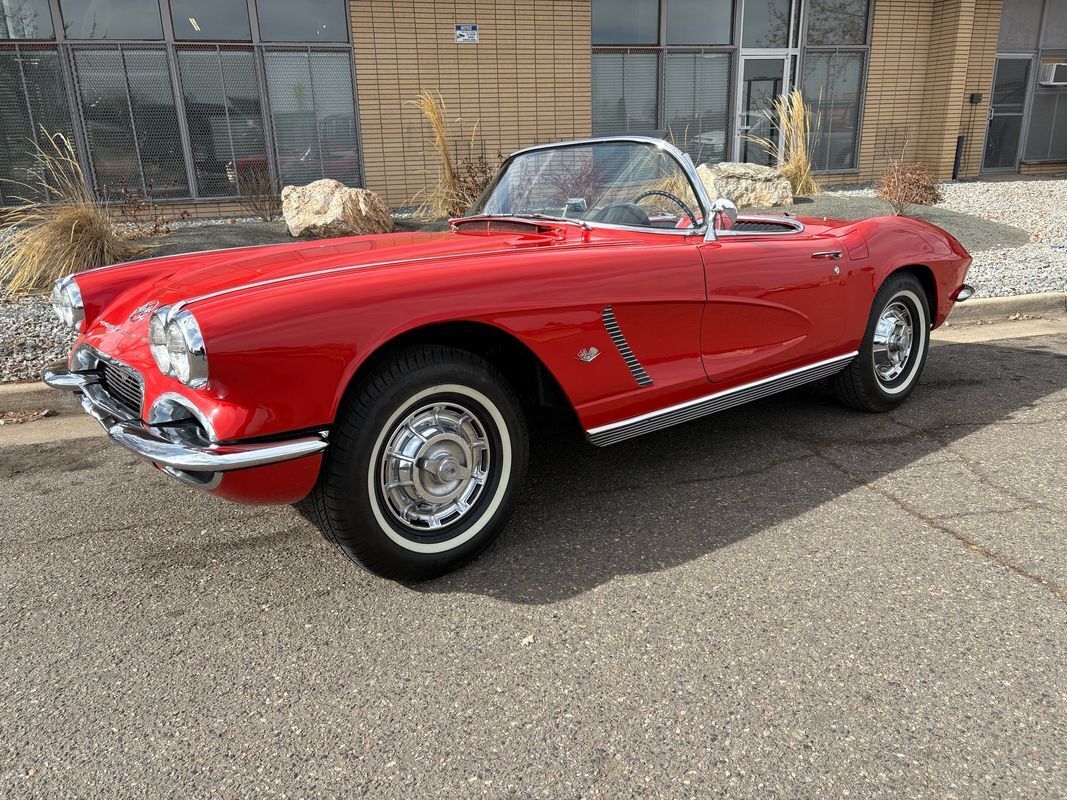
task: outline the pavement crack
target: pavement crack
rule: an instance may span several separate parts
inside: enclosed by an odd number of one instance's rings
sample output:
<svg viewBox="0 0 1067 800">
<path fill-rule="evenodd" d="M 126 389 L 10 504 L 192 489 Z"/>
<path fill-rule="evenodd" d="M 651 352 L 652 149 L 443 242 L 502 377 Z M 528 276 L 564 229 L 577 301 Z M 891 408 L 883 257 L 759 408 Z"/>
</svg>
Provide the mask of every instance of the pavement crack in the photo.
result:
<svg viewBox="0 0 1067 800">
<path fill-rule="evenodd" d="M 845 466 L 823 452 L 816 446 L 794 439 L 800 444 L 808 448 L 813 454 L 859 487 L 866 488 L 881 496 L 918 521 L 954 539 L 976 554 L 1046 589 L 1061 603 L 1067 605 L 1067 590 L 1059 584 L 1020 565 L 1003 555 L 987 547 L 949 526 L 942 521 L 912 508 L 898 495 L 856 475 Z"/>
</svg>

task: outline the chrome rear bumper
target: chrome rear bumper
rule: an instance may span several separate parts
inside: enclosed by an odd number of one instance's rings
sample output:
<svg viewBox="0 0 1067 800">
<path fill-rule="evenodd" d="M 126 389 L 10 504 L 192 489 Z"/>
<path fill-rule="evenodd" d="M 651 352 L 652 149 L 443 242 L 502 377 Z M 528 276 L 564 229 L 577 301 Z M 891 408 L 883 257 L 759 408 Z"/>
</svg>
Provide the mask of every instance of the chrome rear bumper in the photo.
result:
<svg viewBox="0 0 1067 800">
<path fill-rule="evenodd" d="M 259 443 L 201 444 L 183 440 L 174 434 L 174 429 L 145 423 L 112 398 L 100 383 L 99 373 L 71 371 L 65 362 L 58 362 L 43 370 L 42 379 L 47 385 L 80 393 L 83 409 L 99 422 L 111 438 L 145 460 L 164 468 L 168 473 L 184 479 L 183 473 L 217 473 L 266 465 L 295 459 L 323 452 L 328 445 L 324 434 L 299 437 L 287 440 Z M 192 483 L 203 483 L 204 474 Z"/>
</svg>

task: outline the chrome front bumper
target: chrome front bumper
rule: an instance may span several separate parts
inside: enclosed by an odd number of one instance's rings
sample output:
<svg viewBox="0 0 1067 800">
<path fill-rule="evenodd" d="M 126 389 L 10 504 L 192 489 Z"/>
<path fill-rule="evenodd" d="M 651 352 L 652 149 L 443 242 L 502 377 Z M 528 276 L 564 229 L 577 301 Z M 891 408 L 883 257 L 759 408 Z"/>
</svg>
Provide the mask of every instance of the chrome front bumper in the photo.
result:
<svg viewBox="0 0 1067 800">
<path fill-rule="evenodd" d="M 323 452 L 327 446 L 325 434 L 298 437 L 293 439 L 260 443 L 204 444 L 183 441 L 163 426 L 155 426 L 142 421 L 113 399 L 100 382 L 99 373 L 95 371 L 81 372 L 71 371 L 65 362 L 57 362 L 43 371 L 42 378 L 47 385 L 80 393 L 83 409 L 99 422 L 111 438 L 140 457 L 162 468 L 170 474 L 192 483 L 205 484 L 212 474 L 273 464 Z"/>
</svg>

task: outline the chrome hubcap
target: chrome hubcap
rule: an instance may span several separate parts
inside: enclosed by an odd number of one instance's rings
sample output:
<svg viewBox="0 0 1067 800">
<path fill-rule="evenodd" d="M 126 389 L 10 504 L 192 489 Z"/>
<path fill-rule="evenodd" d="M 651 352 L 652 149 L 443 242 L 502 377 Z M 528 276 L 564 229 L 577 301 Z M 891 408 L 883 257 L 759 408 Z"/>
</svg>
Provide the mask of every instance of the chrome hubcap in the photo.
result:
<svg viewBox="0 0 1067 800">
<path fill-rule="evenodd" d="M 396 520 L 405 526 L 423 532 L 436 532 L 460 522 L 480 497 L 489 475 L 491 455 L 485 428 L 479 419 L 468 408 L 453 402 L 436 402 L 419 408 L 397 423 L 387 438 L 380 460 L 379 480 L 385 505 Z"/>
<path fill-rule="evenodd" d="M 898 301 L 889 304 L 883 311 L 875 328 L 873 340 L 873 353 L 875 369 L 881 383 L 890 383 L 899 377 L 908 365 L 912 348 L 914 328 L 912 314 L 906 305 Z"/>
</svg>

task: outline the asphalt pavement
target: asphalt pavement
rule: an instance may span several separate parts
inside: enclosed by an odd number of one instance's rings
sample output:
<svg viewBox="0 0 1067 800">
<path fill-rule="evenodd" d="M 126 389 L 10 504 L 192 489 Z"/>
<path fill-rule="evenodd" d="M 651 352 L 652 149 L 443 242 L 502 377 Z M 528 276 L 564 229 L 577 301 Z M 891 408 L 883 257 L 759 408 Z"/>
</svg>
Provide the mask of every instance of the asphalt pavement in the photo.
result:
<svg viewBox="0 0 1067 800">
<path fill-rule="evenodd" d="M 821 387 L 811 387 L 598 451 L 565 426 L 546 425 L 535 436 L 529 481 L 516 516 L 501 541 L 471 567 L 433 583 L 405 586 L 373 577 L 342 561 L 292 509 L 232 506 L 174 483 L 107 442 L 89 420 L 66 416 L 0 428 L 4 532 L 0 540 L 0 794 L 6 797 L 153 798 L 261 797 L 514 798 L 735 797 L 1058 798 L 1067 791 L 1067 325 L 1033 331 L 950 327 L 930 355 L 922 384 L 907 405 L 888 415 L 868 415 L 840 408 Z"/>
</svg>

